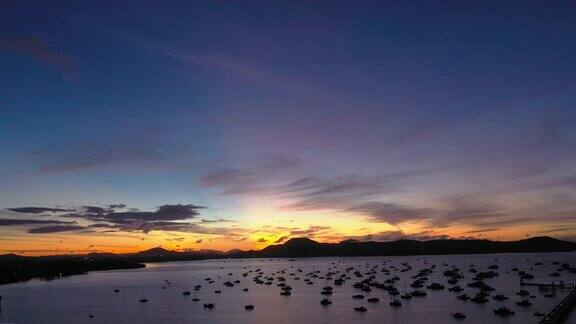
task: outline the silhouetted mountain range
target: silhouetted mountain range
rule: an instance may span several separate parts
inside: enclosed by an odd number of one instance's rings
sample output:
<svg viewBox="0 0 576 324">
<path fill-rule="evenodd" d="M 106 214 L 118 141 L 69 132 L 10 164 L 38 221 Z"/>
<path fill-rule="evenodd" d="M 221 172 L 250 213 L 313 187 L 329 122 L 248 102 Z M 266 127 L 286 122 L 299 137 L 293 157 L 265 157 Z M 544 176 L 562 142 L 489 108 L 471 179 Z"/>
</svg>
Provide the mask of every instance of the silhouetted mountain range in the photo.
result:
<svg viewBox="0 0 576 324">
<path fill-rule="evenodd" d="M 296 238 L 279 245 L 272 245 L 258 251 L 238 252 L 231 255 L 235 257 L 309 257 L 332 256 L 387 256 L 410 255 L 457 254 L 504 253 L 553 252 L 576 251 L 576 243 L 547 237 L 535 237 L 529 239 L 507 242 L 484 240 L 437 240 L 421 241 L 405 239 L 387 242 L 364 242 L 349 240 L 338 243 L 321 243 L 305 238 Z"/>
<path fill-rule="evenodd" d="M 405 239 L 387 242 L 364 242 L 349 240 L 338 243 L 321 243 L 305 238 L 293 238 L 282 244 L 272 245 L 260 250 L 243 251 L 239 250 L 232 250 L 225 252 L 210 250 L 180 252 L 167 250 L 159 247 L 135 253 L 123 254 L 101 253 L 92 253 L 84 255 L 68 255 L 35 257 L 21 256 L 14 254 L 0 255 L 0 284 L 12 283 L 37 278 L 48 280 L 69 275 L 84 274 L 90 271 L 137 268 L 143 268 L 147 262 L 184 261 L 221 258 L 279 258 L 312 257 L 382 256 L 419 255 L 448 254 L 516 253 L 545 252 L 563 252 L 576 251 L 576 243 L 547 237 L 535 237 L 528 239 L 507 242 L 484 240 L 437 240 L 421 241 Z"/>
</svg>

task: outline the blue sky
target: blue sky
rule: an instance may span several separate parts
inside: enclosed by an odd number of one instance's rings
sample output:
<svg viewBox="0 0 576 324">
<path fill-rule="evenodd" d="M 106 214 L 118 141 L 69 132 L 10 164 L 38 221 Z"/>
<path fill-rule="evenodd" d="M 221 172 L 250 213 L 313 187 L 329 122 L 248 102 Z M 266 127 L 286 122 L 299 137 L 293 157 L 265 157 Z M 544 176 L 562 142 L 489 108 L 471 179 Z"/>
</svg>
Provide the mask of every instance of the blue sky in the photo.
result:
<svg viewBox="0 0 576 324">
<path fill-rule="evenodd" d="M 120 203 L 150 212 L 164 205 L 189 204 L 208 206 L 200 212 L 207 219 L 231 219 L 249 241 L 265 234 L 253 231 L 285 221 L 294 222 L 293 227 L 267 233 L 267 243 L 292 231 L 330 226 L 309 235 L 322 240 L 353 237 L 387 238 L 386 234 L 460 237 L 477 236 L 511 239 L 542 234 L 571 238 L 576 234 L 576 41 L 576 6 L 571 1 L 404 1 L 400 2 L 290 1 L 124 1 L 117 3 L 106 1 L 4 1 L 0 6 L 0 204 L 5 220 L 17 217 L 6 209 L 29 206 L 76 208 Z M 0 227 L 8 235 L 35 240 L 28 227 Z M 225 241 L 229 232 L 210 238 Z M 122 232 L 136 233 L 140 230 L 122 228 Z M 59 234 L 77 234 L 75 228 Z"/>
</svg>

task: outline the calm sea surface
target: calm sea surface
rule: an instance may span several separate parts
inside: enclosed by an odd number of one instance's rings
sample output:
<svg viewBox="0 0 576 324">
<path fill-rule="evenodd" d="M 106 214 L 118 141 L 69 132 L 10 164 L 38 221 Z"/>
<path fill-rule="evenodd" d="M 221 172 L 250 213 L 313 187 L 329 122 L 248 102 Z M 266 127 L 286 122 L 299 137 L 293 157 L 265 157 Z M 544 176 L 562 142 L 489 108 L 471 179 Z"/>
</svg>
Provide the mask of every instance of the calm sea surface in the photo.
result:
<svg viewBox="0 0 576 324">
<path fill-rule="evenodd" d="M 526 308 L 517 306 L 515 302 L 523 299 L 515 293 L 520 289 L 518 273 L 509 270 L 515 267 L 535 275 L 533 282 L 576 282 L 576 276 L 563 270 L 560 277 L 548 276 L 558 268 L 554 261 L 576 265 L 576 253 L 550 253 L 546 254 L 507 254 L 440 256 L 329 258 L 269 259 L 215 260 L 150 264 L 144 269 L 95 272 L 82 276 L 75 276 L 47 282 L 37 281 L 0 286 L 0 293 L 3 297 L 3 311 L 0 315 L 0 323 L 413 323 L 456 323 L 460 321 L 451 318 L 452 312 L 462 312 L 468 317 L 462 322 L 475 323 L 537 323 L 538 319 L 532 314 L 537 311 L 547 312 L 564 297 L 567 291 L 559 291 L 556 297 L 547 297 L 535 287 L 526 287 L 535 298 L 529 299 L 534 305 Z M 376 288 L 367 293 L 352 287 L 354 283 L 369 277 L 357 278 L 353 271 L 364 273 L 374 270 L 375 280 L 381 282 L 395 276 L 401 278 L 394 285 L 401 293 L 415 290 L 409 286 L 415 280 L 410 278 L 419 271 L 432 265 L 436 266 L 427 283 L 438 282 L 450 287 L 443 272 L 453 266 L 460 268 L 465 277 L 458 283 L 468 295 L 473 295 L 479 290 L 465 286 L 475 274 L 468 272 L 471 264 L 479 271 L 487 271 L 489 265 L 498 265 L 499 276 L 484 281 L 496 289 L 491 295 L 501 293 L 511 298 L 506 301 L 496 301 L 489 297 L 489 302 L 481 304 L 458 300 L 457 293 L 445 290 L 435 291 L 423 288 L 429 296 L 400 301 L 402 306 L 395 308 L 388 305 L 391 298 L 387 291 Z M 321 279 L 328 271 L 335 272 L 333 279 L 346 272 L 350 278 L 341 286 L 335 286 L 332 280 Z M 320 305 L 322 286 L 334 286 L 333 296 L 327 296 L 333 303 L 328 306 Z M 492 309 L 504 305 L 517 312 L 513 317 L 502 318 L 493 314 Z M 272 275 L 275 279 L 272 285 L 256 284 L 253 279 L 258 268 L 263 273 L 262 279 Z M 286 277 L 286 284 L 293 288 L 291 296 L 280 296 L 279 276 Z M 232 287 L 224 286 L 223 282 L 241 280 Z M 370 303 L 365 300 L 372 297 L 380 298 L 380 303 Z M 353 307 L 366 306 L 367 312 L 356 312 Z M 402 272 L 404 262 L 411 266 L 412 270 Z M 358 293 L 367 297 L 362 300 L 351 298 Z M 214 309 L 204 308 L 204 303 L 215 303 Z M 576 314 L 572 313 L 568 323 L 576 323 Z M 245 310 L 244 305 L 253 304 L 254 310 Z M 148 298 L 148 303 L 139 303 L 140 298 Z M 194 285 L 202 285 L 200 290 L 194 291 Z M 192 295 L 186 296 L 182 292 L 190 290 Z M 307 284 L 303 279 L 310 279 L 314 284 Z M 307 275 L 316 272 L 317 278 Z M 391 270 L 387 275 L 382 269 Z M 213 283 L 206 281 L 209 276 Z"/>
</svg>

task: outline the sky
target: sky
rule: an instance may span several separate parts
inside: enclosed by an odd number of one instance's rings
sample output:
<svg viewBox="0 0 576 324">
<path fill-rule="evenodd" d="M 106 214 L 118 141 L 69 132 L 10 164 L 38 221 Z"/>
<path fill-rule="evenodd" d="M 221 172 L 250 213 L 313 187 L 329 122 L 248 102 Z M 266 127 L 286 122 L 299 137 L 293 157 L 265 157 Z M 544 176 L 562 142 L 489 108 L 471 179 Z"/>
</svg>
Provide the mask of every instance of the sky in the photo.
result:
<svg viewBox="0 0 576 324">
<path fill-rule="evenodd" d="M 196 1 L 6 1 L 0 1 L 0 252 L 33 255 L 99 252 L 131 252 L 159 246 L 173 250 L 258 249 L 296 237 L 307 237 L 318 241 L 468 238 L 514 240 L 543 235 L 576 241 L 576 3 L 572 1 Z"/>
</svg>

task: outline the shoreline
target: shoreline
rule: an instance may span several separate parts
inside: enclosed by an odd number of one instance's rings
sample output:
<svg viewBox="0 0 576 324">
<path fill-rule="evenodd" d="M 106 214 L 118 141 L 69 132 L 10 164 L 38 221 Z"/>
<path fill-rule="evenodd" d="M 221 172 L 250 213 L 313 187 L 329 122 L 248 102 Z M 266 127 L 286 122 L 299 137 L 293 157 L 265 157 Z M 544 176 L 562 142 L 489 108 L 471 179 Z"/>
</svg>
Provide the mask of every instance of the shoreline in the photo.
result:
<svg viewBox="0 0 576 324">
<path fill-rule="evenodd" d="M 71 269 L 63 273 L 48 269 L 39 268 L 35 269 L 45 274 L 29 277 L 22 276 L 22 277 L 15 276 L 12 280 L 0 280 L 0 286 L 14 284 L 30 282 L 34 280 L 43 281 L 51 281 L 79 275 L 86 275 L 92 272 L 120 270 L 141 269 L 147 268 L 147 264 L 158 264 L 176 262 L 211 261 L 212 260 L 234 260 L 257 259 L 303 259 L 326 258 L 370 258 L 393 257 L 413 257 L 444 256 L 465 256 L 515 254 L 531 254 L 554 253 L 576 253 L 576 251 L 548 251 L 544 252 L 538 251 L 530 252 L 494 252 L 482 253 L 484 252 L 472 253 L 412 254 L 392 255 L 333 255 L 311 256 L 292 256 L 270 257 L 255 256 L 233 257 L 214 257 L 183 259 L 166 259 L 140 262 L 136 263 L 128 260 L 126 264 L 118 264 L 118 256 L 109 257 L 112 259 L 109 264 L 105 264 L 106 260 L 99 260 L 98 266 L 90 268 L 85 266 L 80 269 Z M 21 257 L 24 258 L 75 258 L 80 262 L 87 257 L 83 256 L 75 256 L 71 257 L 61 256 L 52 256 L 48 257 Z M 5 273 L 2 265 L 0 261 L 0 273 Z M 31 262 L 25 266 L 29 266 L 38 265 Z"/>
</svg>

